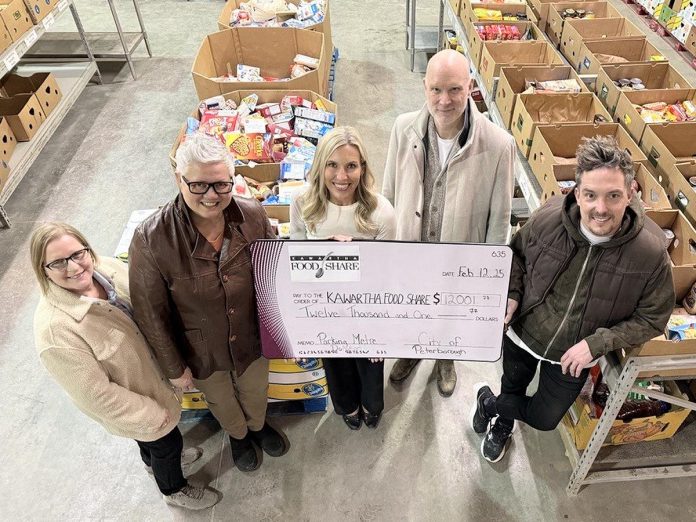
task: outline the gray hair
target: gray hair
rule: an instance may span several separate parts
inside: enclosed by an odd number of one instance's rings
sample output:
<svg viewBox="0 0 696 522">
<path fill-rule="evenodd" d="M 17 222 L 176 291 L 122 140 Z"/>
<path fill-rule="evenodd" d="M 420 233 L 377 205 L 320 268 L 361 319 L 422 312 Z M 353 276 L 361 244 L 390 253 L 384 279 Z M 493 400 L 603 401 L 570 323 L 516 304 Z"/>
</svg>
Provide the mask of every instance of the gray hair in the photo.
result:
<svg viewBox="0 0 696 522">
<path fill-rule="evenodd" d="M 576 153 L 577 164 L 575 177 L 576 185 L 580 186 L 583 173 L 602 168 L 617 169 L 621 171 L 625 179 L 625 185 L 630 190 L 635 175 L 633 161 L 629 152 L 620 148 L 614 137 L 610 136 L 602 136 L 598 135 L 591 138 L 583 138 L 583 142 L 578 147 Z"/>
<path fill-rule="evenodd" d="M 235 169 L 234 164 L 234 158 L 225 146 L 217 139 L 202 133 L 197 133 L 187 136 L 185 140 L 178 148 L 175 156 L 176 164 L 176 173 L 180 175 L 185 175 L 191 163 L 196 163 L 202 165 L 221 163 L 225 163 L 229 170 L 231 178 L 233 177 Z"/>
</svg>

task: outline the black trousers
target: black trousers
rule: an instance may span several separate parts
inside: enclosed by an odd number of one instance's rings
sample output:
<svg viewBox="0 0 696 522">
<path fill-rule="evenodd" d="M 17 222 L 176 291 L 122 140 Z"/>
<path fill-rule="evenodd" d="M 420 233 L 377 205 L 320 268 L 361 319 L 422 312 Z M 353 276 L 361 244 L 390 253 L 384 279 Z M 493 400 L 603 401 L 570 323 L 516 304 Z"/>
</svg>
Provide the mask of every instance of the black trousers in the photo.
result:
<svg viewBox="0 0 696 522">
<path fill-rule="evenodd" d="M 324 358 L 323 362 L 330 394 L 334 408 L 337 414 L 343 415 L 353 413 L 361 405 L 371 414 L 380 414 L 384 408 L 383 389 L 384 362 L 373 363 L 366 359 L 334 358 Z"/>
<path fill-rule="evenodd" d="M 179 491 L 188 484 L 184 477 L 181 466 L 181 456 L 183 448 L 183 439 L 179 428 L 175 427 L 172 431 L 160 439 L 150 442 L 136 441 L 140 449 L 141 458 L 146 465 L 151 466 L 158 487 L 164 495 L 170 495 Z"/>
<path fill-rule="evenodd" d="M 588 369 L 582 371 L 580 377 L 576 378 L 569 374 L 563 374 L 560 365 L 538 360 L 526 351 L 519 347 L 504 334 L 503 339 L 503 375 L 501 379 L 501 392 L 495 403 L 498 414 L 503 421 L 507 420 L 511 424 L 513 419 L 519 420 L 538 430 L 549 431 L 554 429 L 580 393 L 589 373 Z M 538 391 L 530 397 L 526 395 L 527 388 L 533 379 L 539 362 L 541 364 Z"/>
</svg>

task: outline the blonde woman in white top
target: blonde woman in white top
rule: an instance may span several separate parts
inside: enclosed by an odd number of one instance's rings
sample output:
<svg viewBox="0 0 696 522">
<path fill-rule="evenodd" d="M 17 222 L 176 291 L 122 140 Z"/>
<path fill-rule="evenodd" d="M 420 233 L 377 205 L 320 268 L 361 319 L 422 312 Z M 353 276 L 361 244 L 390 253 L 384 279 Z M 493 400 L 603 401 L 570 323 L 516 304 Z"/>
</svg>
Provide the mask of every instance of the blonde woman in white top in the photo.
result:
<svg viewBox="0 0 696 522">
<path fill-rule="evenodd" d="M 312 167 L 308 175 L 309 187 L 294 199 L 290 211 L 291 239 L 297 240 L 314 239 L 333 239 L 347 241 L 352 239 L 395 240 L 396 227 L 394 210 L 390 202 L 374 190 L 374 177 L 368 165 L 364 145 L 356 130 L 351 127 L 337 127 L 328 133 L 320 140 Z M 330 394 L 336 413 L 341 415 L 350 429 L 359 430 L 363 420 L 368 427 L 377 428 L 384 405 L 383 396 L 383 359 L 343 359 L 335 358 L 323 360 Z"/>
</svg>

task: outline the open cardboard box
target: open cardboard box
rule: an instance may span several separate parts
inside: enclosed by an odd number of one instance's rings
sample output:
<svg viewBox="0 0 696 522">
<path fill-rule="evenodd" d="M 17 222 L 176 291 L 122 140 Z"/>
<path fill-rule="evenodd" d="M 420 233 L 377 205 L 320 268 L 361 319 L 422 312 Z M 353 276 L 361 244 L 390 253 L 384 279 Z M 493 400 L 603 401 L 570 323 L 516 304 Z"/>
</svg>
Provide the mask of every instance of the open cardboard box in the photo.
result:
<svg viewBox="0 0 696 522">
<path fill-rule="evenodd" d="M 582 92 L 589 92 L 586 85 L 569 65 L 553 65 L 530 66 L 518 65 L 501 67 L 499 80 L 495 95 L 495 101 L 506 128 L 510 129 L 515 103 L 519 94 L 526 89 L 526 80 L 533 80 L 540 81 L 574 79 L 579 83 Z"/>
<path fill-rule="evenodd" d="M 607 123 L 612 119 L 606 110 L 594 94 L 587 92 L 571 94 L 520 94 L 515 104 L 512 121 L 512 133 L 518 146 L 524 155 L 528 157 L 535 129 L 539 125 L 562 123 L 594 123 L 596 116 L 602 116 Z"/>
<path fill-rule="evenodd" d="M 331 52 L 333 51 L 332 35 L 331 30 L 329 0 L 324 0 L 325 14 L 323 21 L 320 23 L 308 26 L 305 29 L 319 32 L 324 34 L 325 40 L 324 40 L 326 48 Z M 225 30 L 230 28 L 229 22 L 233 11 L 239 8 L 240 4 L 244 3 L 244 0 L 226 0 L 225 5 L 218 18 L 218 26 L 219 30 Z M 285 0 L 295 5 L 300 5 L 300 0 Z M 294 16 L 288 14 L 287 18 L 293 18 Z M 457 8 L 454 12 L 458 12 L 458 2 Z"/>
<path fill-rule="evenodd" d="M 602 446 L 618 445 L 672 438 L 689 414 L 691 410 L 675 405 L 671 405 L 670 411 L 658 416 L 640 417 L 629 421 L 615 420 Z M 569 412 L 562 419 L 563 426 L 568 431 L 577 449 L 582 450 L 586 448 L 599 421 L 591 412 L 590 405 L 582 397 L 578 397 L 571 408 L 578 414 L 578 423 L 574 424 Z M 681 392 L 674 381 L 665 381 L 665 390 L 669 395 L 688 400 L 687 396 Z"/>
<path fill-rule="evenodd" d="M 696 339 L 687 339 L 679 341 L 669 340 L 666 335 L 662 334 L 639 346 L 616 352 L 622 362 L 629 357 L 652 356 L 691 355 L 696 354 Z M 696 282 L 696 267 L 681 267 L 677 270 L 673 269 L 673 282 L 675 291 L 677 308 L 681 306 L 681 302 Z M 650 378 L 658 375 L 666 377 L 687 376 L 696 374 L 696 368 L 674 370 L 646 370 L 639 373 L 639 378 Z"/>
<path fill-rule="evenodd" d="M 6 117 L 0 117 L 0 161 L 8 163 L 16 146 L 17 142 L 13 132 Z"/>
<path fill-rule="evenodd" d="M 0 80 L 0 91 L 3 96 L 12 96 L 18 94 L 32 93 L 35 94 L 46 117 L 48 117 L 55 108 L 63 96 L 58 86 L 55 76 L 50 73 L 36 73 L 27 77 L 14 74 L 9 74 Z"/>
<path fill-rule="evenodd" d="M 677 163 L 692 162 L 696 157 L 696 122 L 686 122 L 681 124 L 665 123 L 646 126 L 640 144 L 641 148 L 646 154 L 650 166 L 656 174 L 662 176 L 663 181 L 671 166 Z"/>
<path fill-rule="evenodd" d="M 6 98 L 0 98 L 0 115 L 7 119 L 17 141 L 20 142 L 29 141 L 36 133 L 46 118 L 41 108 L 40 102 L 34 94 L 21 94 Z"/>
<path fill-rule="evenodd" d="M 565 9 L 575 9 L 579 8 L 594 12 L 595 18 L 623 18 L 623 15 L 612 5 L 608 1 L 585 2 L 574 2 L 555 2 L 548 4 L 548 11 L 546 29 L 546 33 L 550 40 L 556 45 L 560 45 L 561 41 L 562 32 L 565 20 L 561 15 Z"/>
<path fill-rule="evenodd" d="M 511 65 L 563 64 L 563 60 L 554 48 L 546 41 L 488 41 L 483 43 L 483 47 L 479 70 L 480 75 L 486 89 L 489 93 L 493 93 L 493 89 L 501 67 Z"/>
<path fill-rule="evenodd" d="M 654 90 L 627 92 L 621 92 L 614 114 L 615 121 L 622 124 L 636 141 L 640 142 L 646 126 L 659 125 L 662 123 L 646 123 L 641 116 L 634 105 L 642 105 L 654 102 L 666 102 L 668 105 L 689 100 L 696 103 L 696 90 L 692 89 L 668 89 L 666 90 Z M 687 122 L 669 122 L 675 125 L 681 125 Z"/>
<path fill-rule="evenodd" d="M 578 146 L 582 144 L 584 138 L 601 135 L 615 138 L 620 148 L 626 150 L 634 161 L 636 169 L 647 163 L 647 158 L 637 145 L 620 125 L 613 123 L 590 124 L 572 123 L 565 124 L 541 125 L 536 128 L 529 156 L 529 164 L 542 189 L 541 200 L 543 202 L 560 193 L 558 181 L 575 181 L 576 160 L 575 156 Z M 653 179 L 654 185 L 654 195 L 658 200 L 659 208 L 671 208 L 669 201 L 657 181 Z M 648 191 L 645 196 L 649 195 Z"/>
<path fill-rule="evenodd" d="M 658 176 L 672 204 L 672 206 L 682 211 L 691 224 L 696 226 L 696 188 L 689 183 L 690 178 L 696 177 L 696 158 L 690 161 L 678 163 L 667 166 L 665 173 L 659 173 Z"/>
<path fill-rule="evenodd" d="M 603 65 L 614 63 L 640 63 L 663 62 L 669 61 L 658 50 L 647 41 L 646 36 L 640 37 L 628 37 L 610 40 L 601 39 L 597 40 L 585 40 L 576 60 L 569 60 L 580 74 L 598 74 Z M 624 60 L 620 62 L 613 62 L 609 60 Z"/>
<path fill-rule="evenodd" d="M 32 20 L 23 1 L 24 0 L 0 0 L 0 18 L 4 23 L 11 38 L 15 42 L 21 39 L 27 31 L 33 27 Z"/>
<path fill-rule="evenodd" d="M 492 41 L 494 40 L 483 40 L 475 28 L 494 25 L 516 26 L 522 36 L 529 32 L 532 41 L 545 41 L 544 36 L 536 25 L 531 22 L 478 22 L 472 23 L 467 20 L 462 22 L 465 29 L 469 52 L 472 66 L 478 69 L 480 63 L 484 42 Z"/>
<path fill-rule="evenodd" d="M 690 280 L 691 276 L 696 265 L 696 231 L 680 211 L 675 209 L 666 209 L 664 210 L 654 210 L 646 211 L 646 216 L 653 220 L 657 225 L 664 229 L 669 229 L 674 233 L 675 237 L 672 243 L 668 249 L 669 256 L 673 264 L 673 278 L 678 274 L 681 280 Z M 675 282 L 675 293 L 682 289 L 677 287 Z"/>
<path fill-rule="evenodd" d="M 263 90 L 309 90 L 326 96 L 328 91 L 328 81 L 330 62 L 330 51 L 325 48 L 323 34 L 315 31 L 281 28 L 234 28 L 214 33 L 205 37 L 194 60 L 192 71 L 194 84 L 199 100 L 238 90 L 252 90 L 256 92 Z M 319 59 L 319 68 L 297 78 L 286 81 L 254 82 L 238 82 L 220 81 L 216 79 L 227 74 L 231 70 L 235 75 L 238 64 L 260 67 L 261 75 L 280 78 L 289 77 L 294 58 L 298 53 Z"/>
<path fill-rule="evenodd" d="M 40 23 L 57 5 L 59 0 L 24 0 L 24 3 L 35 25 Z"/>
<path fill-rule="evenodd" d="M 491 18 L 478 18 L 474 12 L 475 9 L 482 9 L 498 11 L 505 17 L 522 17 L 516 20 L 512 19 L 507 21 L 527 21 L 537 24 L 538 18 L 533 12 L 529 5 L 524 2 L 518 2 L 512 3 L 504 2 L 498 3 L 492 2 L 470 2 L 467 0 L 462 0 L 460 11 L 460 17 L 463 21 L 467 20 L 472 23 L 482 21 L 504 21 Z"/>
<path fill-rule="evenodd" d="M 643 36 L 644 32 L 624 18 L 599 18 L 595 19 L 567 19 L 562 31 L 560 49 L 564 56 L 572 63 L 576 62 L 584 40 L 604 39 L 612 40 L 629 36 Z"/>
<path fill-rule="evenodd" d="M 615 112 L 621 91 L 614 81 L 622 79 L 641 78 L 646 90 L 677 89 L 690 89 L 694 87 L 667 62 L 654 62 L 656 63 L 633 64 L 605 64 L 598 73 L 596 83 L 596 94 L 612 114 Z"/>
<path fill-rule="evenodd" d="M 321 100 L 329 111 L 335 114 L 338 122 L 337 107 L 335 103 L 311 91 L 299 90 L 268 90 L 264 91 L 234 91 L 223 95 L 225 99 L 231 99 L 239 104 L 243 98 L 251 94 L 258 94 L 258 104 L 281 102 L 284 96 L 295 95 L 311 101 Z M 260 163 L 253 167 L 246 165 L 239 165 L 235 167 L 235 173 L 255 180 L 262 183 L 279 181 L 280 173 L 280 163 Z M 264 208 L 268 216 L 277 219 L 281 222 L 289 222 L 289 205 L 265 205 Z M 176 169 L 176 152 L 185 135 L 187 125 L 183 124 L 170 151 L 170 162 L 173 168 Z M 195 108 L 189 116 L 200 120 L 199 108 Z"/>
</svg>

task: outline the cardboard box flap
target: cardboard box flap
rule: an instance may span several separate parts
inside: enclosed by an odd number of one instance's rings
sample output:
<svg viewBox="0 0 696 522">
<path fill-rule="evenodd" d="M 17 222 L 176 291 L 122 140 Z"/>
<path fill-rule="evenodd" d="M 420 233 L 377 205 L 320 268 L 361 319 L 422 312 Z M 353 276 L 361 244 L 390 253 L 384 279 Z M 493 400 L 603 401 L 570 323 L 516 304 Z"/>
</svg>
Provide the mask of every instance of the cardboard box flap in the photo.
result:
<svg viewBox="0 0 696 522">
<path fill-rule="evenodd" d="M 631 64 L 607 64 L 603 66 L 603 72 L 611 81 L 627 78 L 640 78 L 647 89 L 655 89 L 676 88 L 689 89 L 694 87 L 667 62 L 653 62 L 655 63 Z"/>
<path fill-rule="evenodd" d="M 671 205 L 668 197 L 664 189 L 643 164 L 640 164 L 636 170 L 635 179 L 638 185 L 642 201 L 651 209 L 663 210 L 664 209 L 670 209 Z"/>
<path fill-rule="evenodd" d="M 622 93 L 633 105 L 641 105 L 654 102 L 665 102 L 668 104 L 672 104 L 696 98 L 696 90 L 692 89 L 657 89 L 653 90 L 633 91 L 626 91 Z"/>
</svg>

